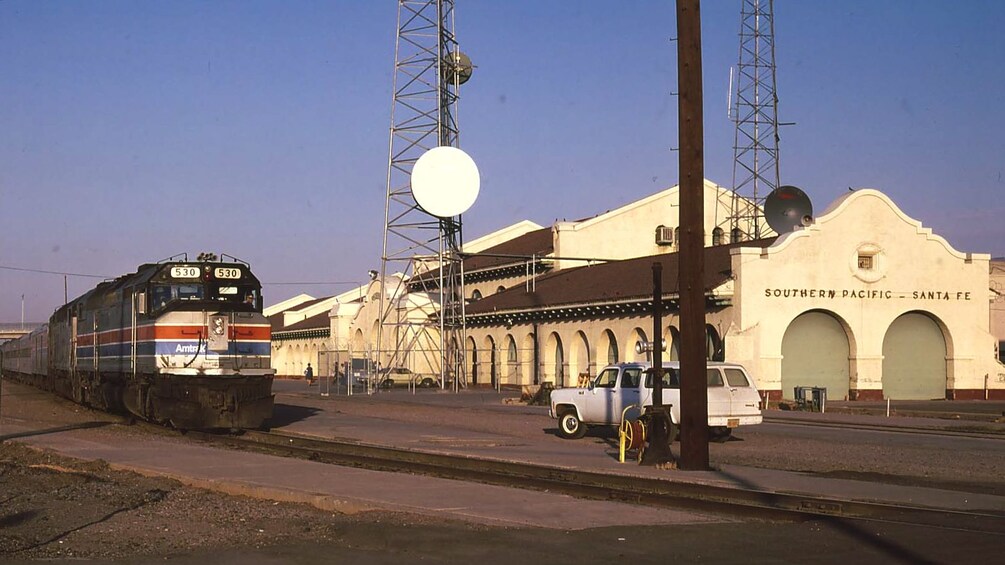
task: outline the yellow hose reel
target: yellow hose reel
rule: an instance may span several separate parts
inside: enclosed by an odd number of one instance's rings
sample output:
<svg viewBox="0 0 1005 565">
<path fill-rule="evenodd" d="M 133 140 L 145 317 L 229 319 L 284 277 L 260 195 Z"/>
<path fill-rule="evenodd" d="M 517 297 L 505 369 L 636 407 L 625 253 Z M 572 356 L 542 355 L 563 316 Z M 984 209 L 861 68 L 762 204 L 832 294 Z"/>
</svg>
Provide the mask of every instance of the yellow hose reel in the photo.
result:
<svg viewBox="0 0 1005 565">
<path fill-rule="evenodd" d="M 624 463 L 626 452 L 633 449 L 638 450 L 638 459 L 641 461 L 646 439 L 644 434 L 646 433 L 644 424 L 638 420 L 630 420 L 626 419 L 626 415 L 629 410 L 633 408 L 639 408 L 635 405 L 630 405 L 624 409 L 622 414 L 621 423 L 619 427 L 619 462 Z"/>
</svg>

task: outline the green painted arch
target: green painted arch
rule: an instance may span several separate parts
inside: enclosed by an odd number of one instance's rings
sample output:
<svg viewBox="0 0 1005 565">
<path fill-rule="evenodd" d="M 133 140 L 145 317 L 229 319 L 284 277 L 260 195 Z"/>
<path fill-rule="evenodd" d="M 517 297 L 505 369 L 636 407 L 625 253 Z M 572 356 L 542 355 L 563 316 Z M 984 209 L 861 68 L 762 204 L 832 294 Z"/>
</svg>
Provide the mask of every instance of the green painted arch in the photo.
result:
<svg viewBox="0 0 1005 565">
<path fill-rule="evenodd" d="M 851 347 L 846 324 L 834 313 L 822 310 L 813 310 L 802 313 L 791 321 L 782 339 L 781 390 L 783 398 L 794 398 L 794 388 L 803 386 L 826 387 L 828 399 L 839 400 L 846 398 L 849 392 Z"/>
<path fill-rule="evenodd" d="M 896 400 L 910 400 L 945 399 L 947 375 L 947 341 L 942 327 L 938 320 L 928 313 L 913 310 L 901 315 L 892 322 L 888 328 L 883 341 L 882 379 L 884 398 Z"/>
</svg>

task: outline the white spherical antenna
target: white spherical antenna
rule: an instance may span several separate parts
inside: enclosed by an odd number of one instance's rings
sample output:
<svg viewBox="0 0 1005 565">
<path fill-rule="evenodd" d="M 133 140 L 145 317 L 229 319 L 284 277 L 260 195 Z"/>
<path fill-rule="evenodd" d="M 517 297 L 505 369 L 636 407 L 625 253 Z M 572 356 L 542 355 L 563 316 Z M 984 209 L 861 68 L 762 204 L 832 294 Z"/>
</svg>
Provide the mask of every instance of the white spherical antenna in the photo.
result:
<svg viewBox="0 0 1005 565">
<path fill-rule="evenodd" d="M 439 146 L 427 151 L 416 161 L 411 174 L 411 190 L 417 204 L 429 214 L 443 218 L 457 216 L 468 210 L 477 198 L 480 186 L 480 176 L 476 165 L 472 158 L 460 149 L 449 146 Z"/>
</svg>

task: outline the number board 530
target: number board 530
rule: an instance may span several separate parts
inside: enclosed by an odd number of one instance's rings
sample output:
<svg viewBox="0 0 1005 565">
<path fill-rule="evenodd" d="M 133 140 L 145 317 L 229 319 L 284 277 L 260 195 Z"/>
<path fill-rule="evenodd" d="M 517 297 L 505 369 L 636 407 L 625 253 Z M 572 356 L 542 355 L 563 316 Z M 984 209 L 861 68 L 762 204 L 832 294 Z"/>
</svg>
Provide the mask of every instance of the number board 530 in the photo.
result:
<svg viewBox="0 0 1005 565">
<path fill-rule="evenodd" d="M 240 269 L 234 268 L 215 268 L 214 273 L 215 277 L 219 279 L 241 279 L 241 273 Z"/>
<path fill-rule="evenodd" d="M 185 278 L 183 279 L 199 278 L 200 274 L 199 268 L 194 266 L 175 266 L 171 268 L 170 275 L 173 278 Z"/>
</svg>

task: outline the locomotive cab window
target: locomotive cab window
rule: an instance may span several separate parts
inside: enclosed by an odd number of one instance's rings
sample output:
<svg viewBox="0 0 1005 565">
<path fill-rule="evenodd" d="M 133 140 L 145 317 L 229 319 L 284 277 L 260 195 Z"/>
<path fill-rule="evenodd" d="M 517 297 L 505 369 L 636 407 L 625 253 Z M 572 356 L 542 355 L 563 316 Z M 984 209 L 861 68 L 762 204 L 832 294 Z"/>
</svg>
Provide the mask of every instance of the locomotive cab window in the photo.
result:
<svg viewBox="0 0 1005 565">
<path fill-rule="evenodd" d="M 256 309 L 259 303 L 260 291 L 257 287 L 245 285 L 220 284 L 222 285 L 210 285 L 210 294 L 209 299 L 218 302 L 225 302 L 229 304 L 250 306 L 252 309 Z"/>
<path fill-rule="evenodd" d="M 162 284 L 151 286 L 151 309 L 161 309 L 180 302 L 196 301 L 204 299 L 204 287 L 200 284 L 173 284 L 167 285 Z"/>
</svg>

